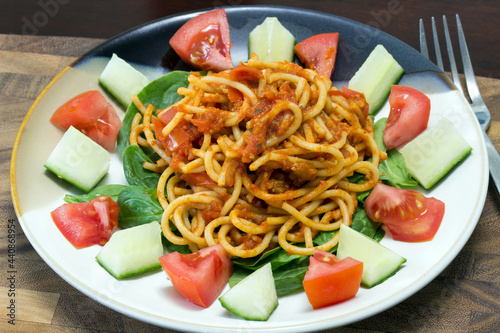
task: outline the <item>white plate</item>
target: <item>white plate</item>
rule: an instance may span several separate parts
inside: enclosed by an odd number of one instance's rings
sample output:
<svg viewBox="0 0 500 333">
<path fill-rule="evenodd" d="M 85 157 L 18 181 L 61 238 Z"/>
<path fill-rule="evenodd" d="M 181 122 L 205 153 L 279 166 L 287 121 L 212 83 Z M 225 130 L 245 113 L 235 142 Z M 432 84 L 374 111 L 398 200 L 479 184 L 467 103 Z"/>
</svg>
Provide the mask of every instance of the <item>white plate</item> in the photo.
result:
<svg viewBox="0 0 500 333">
<path fill-rule="evenodd" d="M 333 306 L 313 311 L 303 291 L 279 299 L 280 304 L 267 322 L 250 322 L 231 315 L 216 302 L 206 310 L 186 302 L 174 289 L 163 271 L 121 281 L 115 280 L 94 261 L 100 246 L 77 250 L 59 232 L 50 217 L 50 212 L 64 203 L 64 194 L 79 194 L 78 190 L 46 171 L 43 165 L 62 135 L 62 131 L 49 123 L 49 118 L 57 107 L 78 93 L 91 89 L 103 90 L 98 84 L 97 78 L 107 62 L 98 56 L 114 51 L 128 60 L 147 65 L 155 65 L 162 61 L 158 56 L 137 55 L 136 44 L 133 51 L 127 47 L 137 35 L 143 37 L 156 33 L 167 26 L 174 29 L 195 14 L 191 13 L 165 19 L 126 33 L 87 54 L 85 58 L 59 75 L 39 97 L 29 112 L 20 129 L 13 152 L 11 186 L 14 205 L 24 232 L 35 249 L 50 267 L 64 279 L 83 293 L 103 304 L 124 314 L 155 325 L 181 330 L 213 332 L 246 331 L 302 332 L 319 330 L 346 325 L 376 314 L 397 304 L 418 291 L 443 271 L 464 246 L 479 219 L 485 200 L 489 178 L 487 157 L 480 127 L 465 99 L 457 92 L 441 74 L 432 71 L 418 72 L 434 67 L 418 57 L 418 53 L 401 42 L 379 32 L 373 43 L 383 42 L 408 73 L 399 84 L 412 86 L 426 93 L 431 99 L 430 127 L 443 117 L 450 119 L 473 148 L 471 154 L 430 191 L 423 191 L 425 195 L 435 197 L 445 202 L 446 212 L 440 229 L 432 241 L 420 243 L 394 242 L 388 233 L 381 243 L 405 257 L 408 261 L 397 274 L 382 284 L 370 289 L 362 288 L 355 298 Z M 276 16 L 296 35 L 298 40 L 327 29 L 341 31 L 350 28 L 374 32 L 369 27 L 341 18 L 315 12 L 285 8 L 251 6 L 247 7 L 232 7 L 227 10 L 231 28 L 242 14 L 247 19 L 233 30 L 243 35 L 267 16 Z M 108 184 L 125 183 L 119 153 L 113 153 L 110 173 L 102 182 Z M 367 50 L 361 50 L 355 61 L 339 58 L 337 64 L 338 78 L 345 79 L 366 55 Z M 244 37 L 236 36 L 232 41 L 236 54 L 235 61 L 244 60 L 246 43 Z M 355 36 L 346 32 L 342 46 L 356 45 Z M 387 103 L 376 118 L 389 115 Z M 123 109 L 108 95 L 109 99 L 123 117 Z M 325 26 L 321 20 L 332 23 L 331 27 Z M 166 47 L 158 54 L 164 54 Z M 415 57 L 409 60 L 405 56 Z"/>
</svg>

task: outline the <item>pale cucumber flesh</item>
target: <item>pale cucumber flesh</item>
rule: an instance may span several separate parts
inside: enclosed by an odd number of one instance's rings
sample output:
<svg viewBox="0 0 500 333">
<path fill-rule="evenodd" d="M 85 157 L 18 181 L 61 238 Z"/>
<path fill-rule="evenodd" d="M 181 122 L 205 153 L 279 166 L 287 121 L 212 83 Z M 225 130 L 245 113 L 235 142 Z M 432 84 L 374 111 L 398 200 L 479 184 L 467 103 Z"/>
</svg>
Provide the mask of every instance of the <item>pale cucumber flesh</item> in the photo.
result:
<svg viewBox="0 0 500 333">
<path fill-rule="evenodd" d="M 278 299 L 270 262 L 269 263 L 250 274 L 219 298 L 221 305 L 229 311 L 247 320 L 262 321 L 267 320 L 278 305 Z"/>
<path fill-rule="evenodd" d="M 161 225 L 156 221 L 115 232 L 110 239 L 101 249 L 96 257 L 96 259 L 101 266 L 113 276 L 118 279 L 134 275 L 161 268 L 161 264 L 158 258 L 164 254 L 163 246 L 161 236 Z"/>
<path fill-rule="evenodd" d="M 349 82 L 348 88 L 355 91 L 363 93 L 369 106 L 369 114 L 376 114 L 386 100 L 390 92 L 392 85 L 397 84 L 404 73 L 404 70 L 388 51 L 383 46 L 379 44 L 374 49 Z"/>
<path fill-rule="evenodd" d="M 43 166 L 58 176 L 86 192 L 90 191 L 94 187 L 96 186 L 109 170 L 110 164 L 110 155 L 108 151 L 72 126 L 66 132 Z"/>
<path fill-rule="evenodd" d="M 451 122 L 446 118 L 441 118 L 434 127 L 428 129 L 422 133 L 413 140 L 403 147 L 400 151 L 404 158 L 407 167 L 411 175 L 418 181 L 420 185 L 426 189 L 430 188 L 449 172 L 455 165 L 467 156 L 472 149 L 471 147 Z"/>
<path fill-rule="evenodd" d="M 337 258 L 342 259 L 349 257 L 363 262 L 363 272 L 361 284 L 367 287 L 372 287 L 383 282 L 397 272 L 406 259 L 372 239 L 361 233 L 347 226 L 342 224 L 340 230 L 340 238 L 337 253 Z"/>
<path fill-rule="evenodd" d="M 129 106 L 132 101 L 132 95 L 139 93 L 149 82 L 148 78 L 124 60 L 120 58 L 115 54 L 113 54 L 110 60 L 101 74 L 99 78 L 99 82 L 126 108 Z"/>
<path fill-rule="evenodd" d="M 260 60 L 267 61 L 293 61 L 294 55 L 295 37 L 280 23 L 276 17 L 267 17 L 262 24 L 257 26 L 250 32 L 248 41 L 249 59 L 254 52 Z"/>
</svg>

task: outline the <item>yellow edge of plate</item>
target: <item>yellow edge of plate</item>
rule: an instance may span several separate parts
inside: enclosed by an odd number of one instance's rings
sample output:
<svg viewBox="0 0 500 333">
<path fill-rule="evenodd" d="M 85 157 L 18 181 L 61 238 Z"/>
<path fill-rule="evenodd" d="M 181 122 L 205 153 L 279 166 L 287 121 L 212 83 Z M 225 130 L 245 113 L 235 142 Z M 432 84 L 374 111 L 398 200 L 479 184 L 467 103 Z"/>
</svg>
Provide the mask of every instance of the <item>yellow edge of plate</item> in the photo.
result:
<svg viewBox="0 0 500 333">
<path fill-rule="evenodd" d="M 15 178 L 15 174 L 17 154 L 18 149 L 20 140 L 27 122 L 31 115 L 33 111 L 41 99 L 56 81 L 68 70 L 73 66 L 69 65 L 56 76 L 52 80 L 44 89 L 37 98 L 29 110 L 22 123 L 16 137 L 11 158 L 10 176 L 11 192 L 12 198 L 14 205 L 15 210 L 20 218 L 22 215 L 18 198 L 16 185 Z"/>
</svg>

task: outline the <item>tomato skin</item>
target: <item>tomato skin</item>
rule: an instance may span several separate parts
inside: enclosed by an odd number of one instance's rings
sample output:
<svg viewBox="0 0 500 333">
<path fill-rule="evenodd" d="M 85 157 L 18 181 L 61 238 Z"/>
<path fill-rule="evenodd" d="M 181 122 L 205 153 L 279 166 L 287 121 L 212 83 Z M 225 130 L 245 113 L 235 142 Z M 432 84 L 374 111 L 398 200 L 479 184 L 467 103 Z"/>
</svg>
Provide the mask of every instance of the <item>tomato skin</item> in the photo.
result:
<svg viewBox="0 0 500 333">
<path fill-rule="evenodd" d="M 233 67 L 230 51 L 231 46 L 229 28 L 226 13 L 224 9 L 219 9 L 203 13 L 187 21 L 174 35 L 170 40 L 170 44 L 179 56 L 187 63 L 202 70 L 222 71 Z"/>
<path fill-rule="evenodd" d="M 418 191 L 395 188 L 379 183 L 374 188 L 365 201 L 364 207 L 368 217 L 374 221 L 384 223 L 387 227 L 395 240 L 410 242 L 419 242 L 431 240 L 437 232 L 444 216 L 445 208 L 445 204 L 441 201 L 432 197 L 426 197 Z"/>
<path fill-rule="evenodd" d="M 191 173 L 183 174 L 179 177 L 183 180 L 190 186 L 202 186 L 210 188 L 217 186 L 216 182 L 210 178 L 206 172 L 201 172 L 197 173 Z"/>
<path fill-rule="evenodd" d="M 232 70 L 231 70 L 229 74 L 231 79 L 237 81 L 252 81 L 257 80 L 263 77 L 263 76 L 262 72 L 258 69 L 256 68 L 250 67 L 242 63 L 239 64 L 239 65 Z"/>
<path fill-rule="evenodd" d="M 363 271 L 363 263 L 350 257 L 340 260 L 332 254 L 326 251 L 316 250 L 313 256 L 310 257 L 310 264 L 303 281 L 304 290 L 311 305 L 315 309 L 331 305 L 353 298 L 359 290 Z"/>
<path fill-rule="evenodd" d="M 315 35 L 310 37 L 295 45 L 294 50 L 298 58 L 307 68 L 314 69 L 320 74 L 324 75 L 330 78 L 334 70 L 334 68 L 338 46 L 339 34 L 335 32 L 336 33 L 327 33 Z"/>
<path fill-rule="evenodd" d="M 172 153 L 178 151 L 180 146 L 181 147 L 191 142 L 190 138 L 186 131 L 184 131 L 181 127 L 177 126 L 165 137 L 162 133 L 162 129 L 166 126 L 156 118 L 153 118 L 153 122 L 155 130 L 155 134 L 157 139 L 164 144 L 165 148 Z"/>
<path fill-rule="evenodd" d="M 98 90 L 91 90 L 82 93 L 72 98 L 58 108 L 50 118 L 50 122 L 66 131 L 71 125 L 80 131 L 107 150 L 111 152 L 114 148 L 116 143 L 118 132 L 121 126 L 121 121 L 112 105 L 106 101 L 105 97 Z"/>
<path fill-rule="evenodd" d="M 233 270 L 232 262 L 222 246 L 218 244 L 200 250 L 194 253 L 188 254 L 181 254 L 177 252 L 171 252 L 159 258 L 162 266 L 174 286 L 188 301 L 205 308 L 209 307 L 218 297 L 228 282 Z"/>
<path fill-rule="evenodd" d="M 227 87 L 228 93 L 228 97 L 231 102 L 235 103 L 241 101 L 243 101 L 244 97 L 242 93 L 238 90 L 237 89 L 230 86 Z"/>
<path fill-rule="evenodd" d="M 162 129 L 174 118 L 178 111 L 177 107 L 172 107 L 160 113 L 160 119 L 153 118 L 156 139 L 163 143 L 166 149 L 172 153 L 178 151 L 187 145 L 190 147 L 193 140 L 197 138 L 201 135 L 194 125 L 185 120 L 181 120 L 178 125 L 174 127 L 170 133 L 166 137 L 162 133 Z"/>
<path fill-rule="evenodd" d="M 390 112 L 385 130 L 383 135 L 383 139 L 387 149 L 388 150 L 395 148 L 407 143 L 413 139 L 426 129 L 430 114 L 430 99 L 420 91 L 410 87 L 405 86 L 393 85 L 389 96 Z"/>
<path fill-rule="evenodd" d="M 108 196 L 99 196 L 91 201 L 83 203 L 64 204 L 51 212 L 51 216 L 54 222 L 63 235 L 71 244 L 77 248 L 82 248 L 97 244 L 103 245 L 110 239 L 113 229 L 118 226 L 119 205 Z"/>
</svg>

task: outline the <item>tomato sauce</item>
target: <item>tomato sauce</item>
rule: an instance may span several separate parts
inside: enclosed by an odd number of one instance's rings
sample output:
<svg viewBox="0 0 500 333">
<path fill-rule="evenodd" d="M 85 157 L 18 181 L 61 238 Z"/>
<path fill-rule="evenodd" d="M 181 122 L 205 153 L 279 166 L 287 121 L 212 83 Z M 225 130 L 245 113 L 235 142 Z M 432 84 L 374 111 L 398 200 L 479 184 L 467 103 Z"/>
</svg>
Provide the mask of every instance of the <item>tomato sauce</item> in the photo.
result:
<svg viewBox="0 0 500 333">
<path fill-rule="evenodd" d="M 262 74 L 260 70 L 256 68 L 249 67 L 246 65 L 241 63 L 229 73 L 230 79 L 234 80 L 235 81 L 253 81 L 262 78 Z"/>
<path fill-rule="evenodd" d="M 191 121 L 196 127 L 199 132 L 211 134 L 220 132 L 224 127 L 224 123 L 228 113 L 221 110 L 213 107 L 209 107 L 205 112 L 196 115 Z"/>
<path fill-rule="evenodd" d="M 216 218 L 220 217 L 220 212 L 221 214 L 222 207 L 216 200 L 212 201 L 209 207 L 201 211 L 201 214 L 206 223 L 208 223 Z"/>
</svg>

